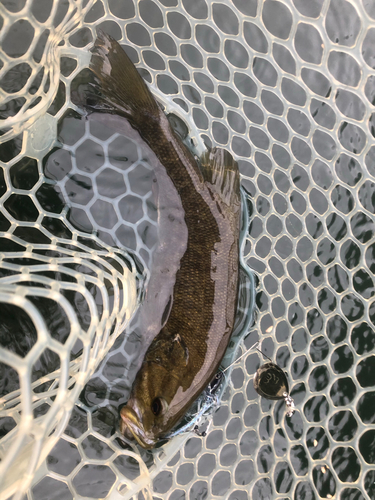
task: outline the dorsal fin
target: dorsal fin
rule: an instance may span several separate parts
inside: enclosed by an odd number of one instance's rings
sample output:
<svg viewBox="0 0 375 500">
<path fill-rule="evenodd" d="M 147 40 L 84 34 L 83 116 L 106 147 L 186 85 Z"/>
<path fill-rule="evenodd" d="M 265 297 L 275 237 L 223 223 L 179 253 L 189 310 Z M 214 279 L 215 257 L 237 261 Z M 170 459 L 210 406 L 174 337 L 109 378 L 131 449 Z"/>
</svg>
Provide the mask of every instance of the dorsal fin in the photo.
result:
<svg viewBox="0 0 375 500">
<path fill-rule="evenodd" d="M 200 163 L 202 173 L 205 181 L 213 186 L 215 190 L 226 204 L 231 205 L 240 198 L 240 177 L 237 163 L 228 151 L 220 148 L 214 148 L 207 151 L 201 156 Z"/>
</svg>

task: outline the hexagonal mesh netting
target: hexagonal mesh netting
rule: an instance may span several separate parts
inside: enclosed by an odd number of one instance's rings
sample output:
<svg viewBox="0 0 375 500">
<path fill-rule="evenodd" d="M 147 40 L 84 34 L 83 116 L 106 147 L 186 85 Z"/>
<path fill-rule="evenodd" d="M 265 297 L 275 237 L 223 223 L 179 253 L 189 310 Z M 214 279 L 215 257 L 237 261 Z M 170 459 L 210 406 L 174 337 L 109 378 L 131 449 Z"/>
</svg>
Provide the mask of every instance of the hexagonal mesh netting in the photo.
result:
<svg viewBox="0 0 375 500">
<path fill-rule="evenodd" d="M 32 500 L 84 498 L 158 498 L 175 500 L 223 497 L 230 500 L 305 499 L 373 500 L 375 496 L 375 304 L 374 297 L 375 243 L 375 131 L 375 3 L 369 0 L 90 0 L 1 0 L 0 123 L 0 210 L 0 497 Z M 122 443 L 114 429 L 118 408 L 129 396 L 131 369 L 141 344 L 137 321 L 123 333 L 137 306 L 137 286 L 141 292 L 157 238 L 157 206 L 152 188 L 153 172 L 145 150 L 134 142 L 131 130 L 104 127 L 99 119 L 88 119 L 79 103 L 89 80 L 90 50 L 99 27 L 120 42 L 182 135 L 201 152 L 204 144 L 227 148 L 237 160 L 252 211 L 242 258 L 258 277 L 256 320 L 238 349 L 237 356 L 260 339 L 263 351 L 286 371 L 297 410 L 291 418 L 285 416 L 284 404 L 260 399 L 253 389 L 253 376 L 263 359 L 252 350 L 235 365 L 219 408 L 214 411 L 207 437 L 183 434 L 171 439 L 163 448 L 150 452 Z"/>
</svg>

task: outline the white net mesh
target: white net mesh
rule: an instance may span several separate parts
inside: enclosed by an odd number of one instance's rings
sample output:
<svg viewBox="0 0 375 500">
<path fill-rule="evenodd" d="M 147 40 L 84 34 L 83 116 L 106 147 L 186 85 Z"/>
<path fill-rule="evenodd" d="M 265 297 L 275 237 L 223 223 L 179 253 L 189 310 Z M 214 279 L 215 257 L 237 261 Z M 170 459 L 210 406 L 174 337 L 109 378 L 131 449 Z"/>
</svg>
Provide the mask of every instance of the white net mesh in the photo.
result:
<svg viewBox="0 0 375 500">
<path fill-rule="evenodd" d="M 142 495 L 172 500 L 220 497 L 241 500 L 341 498 L 347 500 L 372 500 L 375 496 L 375 377 L 374 201 L 375 7 L 374 1 L 322 0 L 229 0 L 218 2 L 199 0 L 114 0 L 90 2 L 1 0 L 1 140 L 0 150 L 1 240 L 0 280 L 1 320 L 0 469 L 2 497 L 26 493 L 29 500 L 87 498 L 130 498 L 149 485 Z M 126 401 L 129 390 L 128 374 L 140 343 L 136 325 L 128 335 L 120 335 L 136 306 L 136 278 L 143 279 L 134 262 L 148 265 L 156 240 L 156 211 L 151 190 L 152 171 L 143 152 L 128 138 L 83 117 L 77 98 L 84 87 L 90 49 L 98 27 L 120 41 L 166 109 L 185 119 L 198 150 L 204 143 L 228 148 L 238 160 L 244 186 L 250 194 L 253 211 L 243 258 L 258 276 L 256 321 L 238 354 L 260 338 L 263 351 L 287 371 L 297 411 L 291 419 L 285 417 L 283 405 L 258 398 L 251 381 L 262 359 L 252 352 L 235 367 L 221 405 L 215 413 L 208 436 L 179 435 L 154 453 L 122 448 L 113 427 L 119 405 Z M 15 346 L 14 332 L 23 330 L 30 332 L 30 344 Z M 88 379 L 114 341 L 113 347 L 87 385 Z"/>
</svg>

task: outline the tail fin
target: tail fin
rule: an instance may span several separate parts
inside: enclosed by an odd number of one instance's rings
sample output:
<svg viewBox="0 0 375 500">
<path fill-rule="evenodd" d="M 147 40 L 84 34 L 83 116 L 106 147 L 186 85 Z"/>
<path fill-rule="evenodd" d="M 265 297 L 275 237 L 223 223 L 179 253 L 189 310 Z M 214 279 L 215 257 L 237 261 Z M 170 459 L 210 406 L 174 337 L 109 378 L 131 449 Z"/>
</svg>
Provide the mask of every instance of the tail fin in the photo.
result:
<svg viewBox="0 0 375 500">
<path fill-rule="evenodd" d="M 151 93 L 129 58 L 117 41 L 102 31 L 98 29 L 98 35 L 93 48 L 90 68 L 99 80 L 99 88 L 101 95 L 99 98 L 95 96 L 96 100 L 100 101 L 98 106 L 92 106 L 102 111 L 113 112 L 126 116 L 128 119 L 136 121 L 140 117 L 158 118 L 159 113 L 159 108 Z"/>
</svg>

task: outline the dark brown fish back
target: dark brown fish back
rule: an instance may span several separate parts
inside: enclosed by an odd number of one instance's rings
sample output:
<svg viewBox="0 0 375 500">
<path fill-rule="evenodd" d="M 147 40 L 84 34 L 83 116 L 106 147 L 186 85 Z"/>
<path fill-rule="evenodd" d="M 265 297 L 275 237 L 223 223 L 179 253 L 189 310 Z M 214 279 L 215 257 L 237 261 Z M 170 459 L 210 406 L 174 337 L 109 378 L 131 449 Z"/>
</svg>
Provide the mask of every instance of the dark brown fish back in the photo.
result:
<svg viewBox="0 0 375 500">
<path fill-rule="evenodd" d="M 174 425 L 212 378 L 217 369 L 224 354 L 233 329 L 238 290 L 239 240 L 240 209 L 239 174 L 236 163 L 232 161 L 228 172 L 224 172 L 226 164 L 221 164 L 219 171 L 211 171 L 217 166 L 218 156 L 206 164 L 203 157 L 203 174 L 206 181 L 199 187 L 190 178 L 186 179 L 183 172 L 176 180 L 185 213 L 185 219 L 189 234 L 187 249 L 181 260 L 180 268 L 177 273 L 173 296 L 173 305 L 167 323 L 151 345 L 144 359 L 150 363 L 159 363 L 168 368 L 173 375 L 179 374 L 181 387 L 185 394 L 184 405 L 181 401 L 176 402 L 176 412 L 169 425 Z M 217 318 L 221 318 L 220 326 L 216 332 L 216 338 L 208 338 Z M 180 358 L 184 351 L 186 355 L 184 364 Z M 217 264 L 213 263 L 213 254 L 216 254 Z M 166 157 L 163 165 L 169 164 Z M 224 155 L 221 160 L 229 160 Z M 178 161 L 174 166 L 177 172 Z M 177 176 L 173 172 L 172 179 Z M 176 358 L 181 361 L 176 364 Z"/>
</svg>

